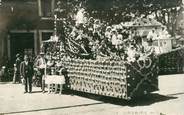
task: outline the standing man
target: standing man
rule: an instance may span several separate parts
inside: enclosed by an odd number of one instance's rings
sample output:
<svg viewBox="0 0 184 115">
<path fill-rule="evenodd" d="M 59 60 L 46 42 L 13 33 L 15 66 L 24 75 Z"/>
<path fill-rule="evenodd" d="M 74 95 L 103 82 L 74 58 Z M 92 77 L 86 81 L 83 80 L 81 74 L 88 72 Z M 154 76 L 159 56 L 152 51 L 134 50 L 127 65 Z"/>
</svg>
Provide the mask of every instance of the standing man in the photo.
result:
<svg viewBox="0 0 184 115">
<path fill-rule="evenodd" d="M 32 91 L 32 83 L 33 71 L 34 73 L 33 68 L 33 63 L 29 61 L 31 60 L 29 58 L 26 54 L 24 57 L 24 61 L 22 63 L 21 61 L 20 70 L 20 75 L 24 78 L 25 84 L 25 92 L 23 93 L 27 93 L 28 91 L 28 86 L 29 88 L 29 93 L 33 92 Z"/>
<path fill-rule="evenodd" d="M 36 63 L 36 68 L 37 66 L 39 73 L 40 71 L 41 76 L 40 74 L 41 87 L 43 94 L 45 91 L 45 82 L 46 68 L 46 62 L 44 58 L 44 53 L 42 52 L 41 51 L 40 56 L 37 60 Z"/>
</svg>

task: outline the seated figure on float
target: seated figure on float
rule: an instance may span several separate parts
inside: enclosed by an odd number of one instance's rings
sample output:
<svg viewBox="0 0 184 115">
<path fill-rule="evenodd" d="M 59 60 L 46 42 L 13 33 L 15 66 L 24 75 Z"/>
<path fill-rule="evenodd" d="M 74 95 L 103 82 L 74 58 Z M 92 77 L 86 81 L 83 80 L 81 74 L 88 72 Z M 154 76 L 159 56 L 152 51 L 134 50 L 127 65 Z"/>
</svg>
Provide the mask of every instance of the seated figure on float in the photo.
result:
<svg viewBox="0 0 184 115">
<path fill-rule="evenodd" d="M 101 44 L 98 49 L 97 52 L 97 57 L 95 58 L 99 59 L 110 56 L 110 50 L 105 42 L 105 41 L 104 39 L 101 43 Z"/>
<path fill-rule="evenodd" d="M 150 55 L 155 53 L 155 49 L 153 45 L 151 44 L 153 44 L 153 40 L 151 39 L 147 39 L 147 43 L 144 47 L 144 51 L 146 55 L 146 56 L 150 56 Z"/>
<path fill-rule="evenodd" d="M 127 54 L 128 58 L 127 56 L 127 61 L 132 62 L 134 62 L 136 59 L 136 52 L 137 54 L 135 47 L 133 45 L 129 45 L 129 47 L 127 49 Z"/>
</svg>

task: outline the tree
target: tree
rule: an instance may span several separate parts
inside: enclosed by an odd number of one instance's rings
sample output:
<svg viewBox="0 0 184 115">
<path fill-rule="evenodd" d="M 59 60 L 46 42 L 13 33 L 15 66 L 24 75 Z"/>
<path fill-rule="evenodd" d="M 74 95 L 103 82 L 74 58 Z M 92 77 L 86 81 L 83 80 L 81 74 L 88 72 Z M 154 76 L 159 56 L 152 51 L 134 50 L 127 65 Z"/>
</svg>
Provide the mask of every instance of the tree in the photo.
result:
<svg viewBox="0 0 184 115">
<path fill-rule="evenodd" d="M 82 7 L 86 9 L 90 16 L 99 19 L 104 20 L 111 24 L 115 23 L 117 24 L 123 21 L 131 21 L 132 18 L 140 17 L 141 16 L 146 16 L 154 13 L 156 20 L 160 22 L 167 27 L 171 35 L 174 35 L 176 28 L 176 17 L 180 14 L 178 13 L 179 11 L 181 6 L 182 0 L 57 0 L 61 2 L 62 2 L 62 8 L 65 9 L 65 17 L 72 17 L 77 10 Z"/>
</svg>

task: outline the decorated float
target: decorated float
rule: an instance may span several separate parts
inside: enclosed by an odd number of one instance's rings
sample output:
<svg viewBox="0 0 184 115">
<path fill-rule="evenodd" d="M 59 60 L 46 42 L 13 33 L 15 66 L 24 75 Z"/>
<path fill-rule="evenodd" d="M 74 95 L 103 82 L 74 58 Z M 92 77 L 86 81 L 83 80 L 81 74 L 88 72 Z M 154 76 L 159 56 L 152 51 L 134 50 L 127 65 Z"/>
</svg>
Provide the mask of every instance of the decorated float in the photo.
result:
<svg viewBox="0 0 184 115">
<path fill-rule="evenodd" d="M 152 58 L 147 58 L 147 59 L 139 61 L 131 62 L 131 63 L 124 61 L 106 61 L 90 60 L 72 59 L 69 61 L 64 61 L 65 65 L 68 69 L 68 75 L 69 79 L 68 84 L 70 89 L 83 92 L 95 94 L 99 95 L 108 96 L 124 99 L 130 99 L 134 97 L 143 95 L 158 90 L 158 68 L 156 59 Z"/>
<path fill-rule="evenodd" d="M 92 17 L 85 17 L 86 13 L 84 9 L 79 9 L 77 14 L 81 16 L 76 16 L 74 26 L 69 26 L 66 19 L 62 24 L 63 30 L 66 36 L 57 35 L 57 20 L 62 21 L 65 19 L 60 19 L 55 16 L 55 30 L 54 34 L 50 40 L 44 41 L 41 49 L 46 55 L 47 60 L 52 63 L 48 66 L 47 70 L 51 71 L 46 73 L 53 75 L 63 71 L 65 78 L 67 89 L 77 91 L 94 94 L 118 98 L 127 100 L 153 92 L 158 90 L 158 74 L 159 70 L 158 65 L 158 59 L 155 53 L 151 44 L 153 43 L 152 39 L 146 40 L 145 46 L 142 44 L 143 36 L 139 34 L 139 30 L 134 28 L 147 27 L 148 22 L 141 24 L 128 26 L 122 25 L 125 23 L 113 24 L 111 25 L 104 21 L 100 19 L 96 19 Z M 155 25 L 149 25 L 149 27 L 155 27 Z M 54 39 L 54 35 L 57 39 Z"/>
</svg>

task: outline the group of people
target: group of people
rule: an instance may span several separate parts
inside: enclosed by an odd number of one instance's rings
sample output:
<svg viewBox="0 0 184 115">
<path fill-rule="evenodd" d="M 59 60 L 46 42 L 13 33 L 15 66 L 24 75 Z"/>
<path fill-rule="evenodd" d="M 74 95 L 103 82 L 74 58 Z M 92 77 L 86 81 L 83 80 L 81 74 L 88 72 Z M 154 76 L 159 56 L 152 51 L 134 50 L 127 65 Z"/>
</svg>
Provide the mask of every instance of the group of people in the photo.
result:
<svg viewBox="0 0 184 115">
<path fill-rule="evenodd" d="M 85 9 L 81 8 L 76 14 L 75 19 L 75 23 L 73 23 L 67 24 L 63 23 L 63 31 L 64 36 L 60 37 L 60 38 L 57 44 L 56 43 L 54 47 L 47 46 L 45 52 L 52 52 L 52 54 L 54 54 L 56 58 L 60 58 L 60 47 L 62 42 L 65 47 L 63 48 L 69 53 L 70 57 L 74 58 L 91 59 L 99 59 L 106 58 L 114 60 L 121 60 L 128 61 L 137 60 L 142 55 L 146 55 L 153 51 L 151 47 L 154 39 L 153 38 L 155 33 L 151 34 L 152 30 L 149 35 L 145 35 L 140 32 L 139 30 L 139 26 L 149 25 L 154 26 L 154 24 L 157 25 L 157 23 L 153 23 L 151 19 L 143 18 L 139 18 L 141 19 L 136 21 L 132 20 L 132 23 L 128 25 L 124 22 L 118 24 L 110 23 L 104 20 L 100 19 L 96 19 L 92 17 L 86 16 L 87 11 L 86 13 Z M 71 20 L 67 20 L 68 23 Z M 152 29 L 155 30 L 155 28 Z M 60 35 L 59 33 L 57 34 Z"/>
<path fill-rule="evenodd" d="M 45 92 L 44 75 L 45 77 L 46 62 L 44 58 L 44 53 L 40 53 L 39 58 L 36 59 L 35 62 L 31 60 L 30 56 L 28 55 L 24 55 L 24 57 L 23 61 L 21 61 L 21 57 L 20 54 L 17 54 L 16 56 L 17 60 L 16 58 L 16 63 L 14 65 L 14 72 L 13 83 L 19 82 L 17 83 L 23 83 L 25 87 L 24 92 L 25 93 L 31 93 L 32 91 L 32 81 L 33 77 L 35 74 L 35 70 L 39 71 L 39 76 L 42 92 Z"/>
<path fill-rule="evenodd" d="M 108 25 L 108 23 L 101 22 L 100 20 L 91 18 L 92 19 L 89 19 L 88 23 L 77 23 L 67 37 L 67 43 L 69 51 L 76 55 L 81 54 L 81 57 L 79 56 L 75 56 L 80 59 L 85 54 L 89 56 L 88 59 L 96 59 L 106 57 L 112 57 L 112 59 L 122 60 L 129 61 L 132 55 L 132 51 L 134 51 L 134 59 L 138 59 L 140 56 L 145 54 L 150 51 L 147 51 L 147 46 L 151 46 L 154 39 L 152 39 L 150 34 L 148 35 L 142 35 L 139 30 L 135 27 L 131 26 L 127 26 L 127 27 L 120 23 L 121 24 Z M 72 50 L 76 48 L 73 47 L 78 47 L 78 51 Z M 144 46 L 142 42 L 145 42 L 146 46 Z M 155 29 L 154 27 L 153 30 Z"/>
</svg>

